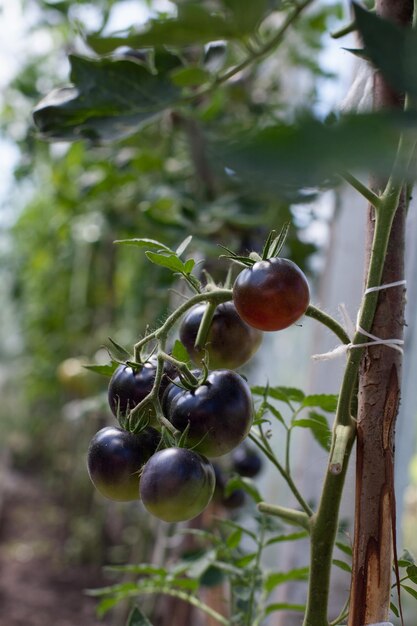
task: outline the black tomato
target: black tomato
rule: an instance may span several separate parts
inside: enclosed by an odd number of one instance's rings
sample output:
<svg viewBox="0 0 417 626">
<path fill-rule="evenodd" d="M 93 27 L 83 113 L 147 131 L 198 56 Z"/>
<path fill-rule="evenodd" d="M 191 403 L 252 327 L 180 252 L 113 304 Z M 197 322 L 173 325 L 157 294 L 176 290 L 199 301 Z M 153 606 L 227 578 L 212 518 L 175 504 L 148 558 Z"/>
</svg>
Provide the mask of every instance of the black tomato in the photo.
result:
<svg viewBox="0 0 417 626">
<path fill-rule="evenodd" d="M 246 363 L 254 354 L 260 346 L 262 339 L 262 333 L 244 322 L 239 316 L 233 302 L 226 302 L 216 307 L 208 334 L 205 348 L 208 352 L 210 369 L 235 369 Z M 196 350 L 195 342 L 202 318 L 207 305 L 203 303 L 192 307 L 182 321 L 179 331 L 180 340 L 186 348 L 192 360 L 197 364 L 201 364 L 201 359 L 204 355 L 204 350 Z"/>
<path fill-rule="evenodd" d="M 244 442 L 231 452 L 232 467 L 238 474 L 244 477 L 252 478 L 258 475 L 262 469 L 263 464 L 262 459 L 258 452 L 255 449 L 251 448 Z"/>
<path fill-rule="evenodd" d="M 108 399 L 111 410 L 115 416 L 122 415 L 124 416 L 145 398 L 151 391 L 155 380 L 156 368 L 156 358 L 152 356 L 149 360 L 136 370 L 129 366 L 122 364 L 116 369 L 111 378 L 108 389 Z M 174 378 L 177 374 L 176 369 L 165 362 L 164 373 L 159 392 L 161 399 L 165 390 L 169 383 L 169 378 Z M 154 417 L 151 411 L 150 417 Z"/>
<path fill-rule="evenodd" d="M 117 427 L 110 426 L 102 429 L 95 434 L 91 441 L 88 452 L 87 459 L 88 472 L 95 487 L 102 495 L 112 500 L 125 501 L 139 499 L 139 473 L 142 467 L 155 452 L 160 440 L 160 434 L 153 428 L 147 428 L 138 434 L 134 434 Z"/>
<path fill-rule="evenodd" d="M 187 446 L 209 457 L 215 457 L 223 455 L 229 452 L 245 439 L 250 429 L 253 419 L 253 404 L 249 386 L 241 376 L 231 370 L 215 370 L 210 372 L 205 382 L 193 390 L 187 390 L 173 391 L 171 384 L 164 393 L 169 395 L 170 401 L 163 400 L 166 416 L 177 429 L 182 432 L 189 426 L 187 441 Z"/>
<path fill-rule="evenodd" d="M 215 477 L 212 465 L 206 458 L 195 452 L 184 448 L 169 448 L 160 451 L 153 455 L 143 468 L 140 483 L 141 498 L 146 509 L 156 517 L 168 522 L 175 522 L 189 520 L 195 517 L 205 509 L 211 500 L 215 485 Z"/>
<path fill-rule="evenodd" d="M 301 269 L 290 260 L 277 257 L 257 262 L 250 268 L 246 268 L 237 276 L 233 288 L 233 300 L 238 313 L 243 320 L 253 327 L 263 331 L 274 331 L 284 329 L 296 322 L 305 312 L 309 304 L 310 297 L 307 279 Z"/>
</svg>

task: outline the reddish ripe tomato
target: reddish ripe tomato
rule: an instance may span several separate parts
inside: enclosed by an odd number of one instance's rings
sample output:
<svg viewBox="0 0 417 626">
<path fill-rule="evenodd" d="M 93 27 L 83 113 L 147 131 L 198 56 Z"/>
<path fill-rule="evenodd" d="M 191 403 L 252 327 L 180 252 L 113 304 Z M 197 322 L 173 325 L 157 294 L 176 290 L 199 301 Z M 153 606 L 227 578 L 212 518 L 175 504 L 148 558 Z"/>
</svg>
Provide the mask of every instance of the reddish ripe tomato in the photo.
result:
<svg viewBox="0 0 417 626">
<path fill-rule="evenodd" d="M 154 428 L 147 428 L 137 435 L 117 427 L 110 426 L 102 429 L 95 434 L 91 441 L 88 452 L 87 461 L 88 472 L 95 487 L 103 496 L 116 501 L 126 501 L 139 499 L 139 472 L 148 459 L 154 454 L 160 441 L 160 434 Z"/>
<path fill-rule="evenodd" d="M 155 453 L 144 466 L 140 482 L 140 493 L 145 508 L 156 517 L 168 522 L 175 522 L 189 520 L 195 517 L 205 509 L 212 498 L 215 486 L 215 476 L 213 467 L 209 461 L 204 457 L 191 450 L 180 448 L 168 448 Z"/>
<path fill-rule="evenodd" d="M 250 268 L 244 269 L 237 277 L 233 287 L 233 300 L 240 317 L 251 326 L 263 331 L 275 331 L 287 328 L 299 319 L 305 312 L 309 304 L 310 297 L 307 279 L 299 267 L 290 260 L 276 257 L 270 259 L 257 262 Z"/>
<path fill-rule="evenodd" d="M 248 361 L 258 349 L 262 340 L 262 333 L 244 322 L 239 316 L 232 301 L 218 305 L 215 311 L 207 339 L 206 349 L 209 355 L 209 369 L 236 369 Z M 195 363 L 200 365 L 204 351 L 197 351 L 194 345 L 203 315 L 207 305 L 203 303 L 193 306 L 182 321 L 179 332 L 180 339 L 186 348 L 190 356 Z"/>
</svg>

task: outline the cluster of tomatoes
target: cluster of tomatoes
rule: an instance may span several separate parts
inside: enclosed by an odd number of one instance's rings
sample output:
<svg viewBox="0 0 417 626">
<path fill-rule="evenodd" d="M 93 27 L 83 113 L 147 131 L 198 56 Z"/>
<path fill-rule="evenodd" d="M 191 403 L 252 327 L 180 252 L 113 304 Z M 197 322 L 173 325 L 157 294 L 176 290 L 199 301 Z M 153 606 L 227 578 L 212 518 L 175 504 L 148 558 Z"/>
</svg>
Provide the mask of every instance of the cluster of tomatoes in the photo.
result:
<svg viewBox="0 0 417 626">
<path fill-rule="evenodd" d="M 156 517 L 169 522 L 189 520 L 201 513 L 212 499 L 217 480 L 217 489 L 223 489 L 221 467 L 208 460 L 234 452 L 234 469 L 243 475 L 254 476 L 260 469 L 260 458 L 242 445 L 250 430 L 253 419 L 253 403 L 250 389 L 244 378 L 234 371 L 251 358 L 261 344 L 262 330 L 280 330 L 295 322 L 306 310 L 309 300 L 308 286 L 304 275 L 295 264 L 285 259 L 271 258 L 254 264 L 240 273 L 233 286 L 233 300 L 219 305 L 214 312 L 207 338 L 205 355 L 209 360 L 210 371 L 195 386 L 187 387 L 170 361 L 165 361 L 163 377 L 158 392 L 163 415 L 178 433 L 182 433 L 181 445 L 168 447 L 149 414 L 152 426 L 147 426 L 137 433 L 113 426 L 104 427 L 92 439 L 88 453 L 88 469 L 91 480 L 101 494 L 113 500 L 125 501 L 141 499 L 146 509 Z M 111 378 L 108 391 L 109 405 L 114 415 L 124 424 L 131 411 L 151 393 L 156 378 L 157 360 L 154 355 L 141 365 L 120 364 Z M 196 338 L 207 304 L 199 304 L 191 308 L 182 320 L 179 336 L 194 363 L 201 366 L 202 352 L 195 348 Z"/>
</svg>

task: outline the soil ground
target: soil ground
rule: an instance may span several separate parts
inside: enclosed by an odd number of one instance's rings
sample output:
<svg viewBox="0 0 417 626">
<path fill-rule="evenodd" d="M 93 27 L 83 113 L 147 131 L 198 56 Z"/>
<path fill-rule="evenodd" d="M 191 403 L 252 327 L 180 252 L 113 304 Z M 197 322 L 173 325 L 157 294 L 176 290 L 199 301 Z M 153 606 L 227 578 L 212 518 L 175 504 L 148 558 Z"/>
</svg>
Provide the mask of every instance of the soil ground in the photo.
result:
<svg viewBox="0 0 417 626">
<path fill-rule="evenodd" d="M 86 596 L 85 589 L 102 585 L 101 570 L 90 566 L 70 565 L 64 562 L 62 547 L 66 537 L 66 517 L 53 498 L 48 496 L 35 479 L 12 472 L 7 472 L 7 481 L 3 472 L 1 483 L 3 487 L 0 493 L 0 626 L 103 626 L 104 622 L 95 616 L 96 599 Z"/>
</svg>

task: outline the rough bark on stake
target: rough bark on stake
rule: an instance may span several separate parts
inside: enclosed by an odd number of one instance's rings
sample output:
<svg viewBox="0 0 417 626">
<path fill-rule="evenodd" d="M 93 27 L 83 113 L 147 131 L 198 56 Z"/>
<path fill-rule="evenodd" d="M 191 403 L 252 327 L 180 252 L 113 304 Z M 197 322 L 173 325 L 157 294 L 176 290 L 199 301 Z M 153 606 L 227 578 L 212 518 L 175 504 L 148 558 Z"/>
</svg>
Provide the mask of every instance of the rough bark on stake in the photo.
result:
<svg viewBox="0 0 417 626">
<path fill-rule="evenodd" d="M 355 532 L 349 626 L 362 626 L 388 620 L 391 591 L 391 584 L 393 532 L 395 528 L 395 502 L 393 477 L 395 421 L 399 404 L 402 356 L 400 352 L 390 347 L 378 345 L 367 349 L 362 360 L 359 385 L 359 403 L 357 441 L 357 460 Z M 403 285 L 379 291 L 378 303 L 371 333 L 383 339 L 402 338 L 404 322 L 405 290 Z M 406 211 L 406 197 L 402 194 L 393 225 L 381 283 L 385 284 L 403 279 L 404 263 L 404 235 Z M 377 12 L 380 16 L 404 25 L 412 23 L 412 0 L 377 0 L 376 5 Z M 403 106 L 403 97 L 391 91 L 380 74 L 376 73 L 374 85 L 374 105 L 376 109 L 399 107 Z M 372 206 L 368 218 L 368 238 L 367 253 L 369 257 L 375 221 Z M 382 187 L 376 184 L 375 191 L 380 192 Z"/>
</svg>

